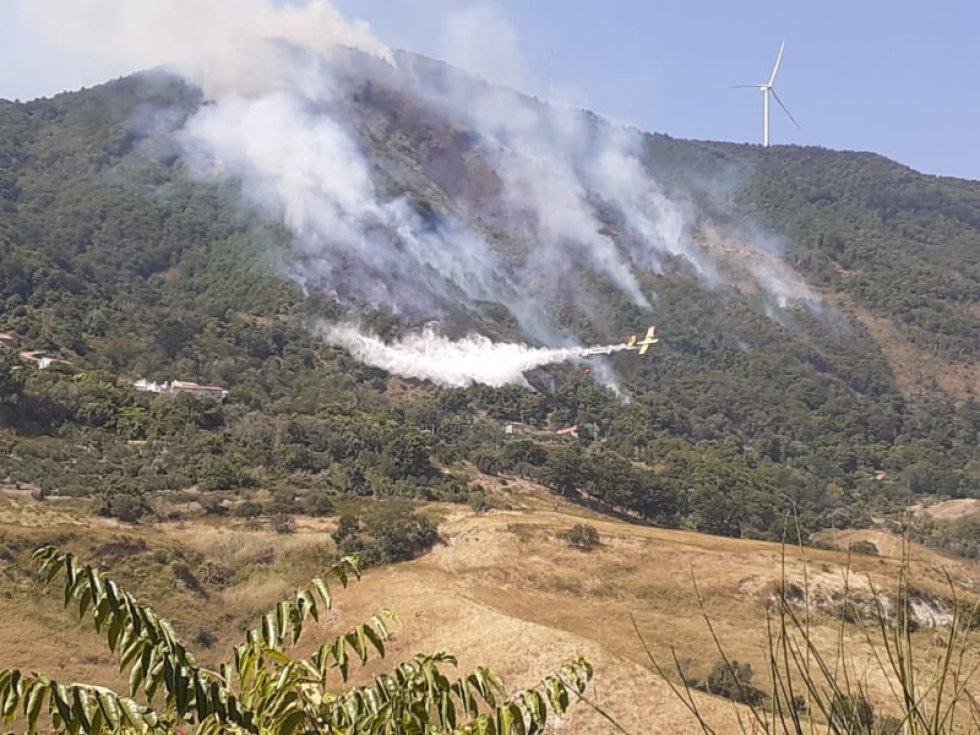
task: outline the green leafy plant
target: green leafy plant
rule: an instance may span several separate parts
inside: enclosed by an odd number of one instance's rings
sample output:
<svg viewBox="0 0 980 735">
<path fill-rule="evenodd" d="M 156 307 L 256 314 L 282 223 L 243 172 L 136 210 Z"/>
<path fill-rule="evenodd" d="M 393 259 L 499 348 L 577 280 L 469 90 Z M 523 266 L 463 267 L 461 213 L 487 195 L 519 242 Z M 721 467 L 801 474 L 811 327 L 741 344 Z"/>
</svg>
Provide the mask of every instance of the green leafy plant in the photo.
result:
<svg viewBox="0 0 980 735">
<path fill-rule="evenodd" d="M 352 667 L 384 655 L 393 614 L 385 610 L 337 637 L 325 641 L 309 656 L 292 656 L 287 651 L 299 642 L 309 622 L 316 622 L 333 606 L 333 593 L 326 579 L 319 577 L 276 606 L 215 671 L 201 667 L 171 626 L 95 567 L 79 563 L 73 555 L 48 546 L 33 554 L 47 585 L 61 579 L 65 607 L 77 609 L 80 618 L 93 624 L 129 675 L 128 696 L 96 685 L 59 682 L 46 675 L 11 669 L 0 670 L 0 713 L 6 726 L 23 719 L 29 734 L 48 729 L 83 734 L 196 732 L 200 735 L 227 733 L 390 734 L 529 735 L 542 732 L 551 714 L 562 716 L 575 696 L 582 696 L 593 672 L 584 658 L 569 663 L 534 687 L 508 696 L 498 675 L 483 667 L 454 680 L 442 672 L 457 663 L 450 653 L 421 654 L 362 685 L 351 684 Z M 361 573 L 355 558 L 345 557 L 331 567 L 327 576 L 344 587 Z"/>
</svg>

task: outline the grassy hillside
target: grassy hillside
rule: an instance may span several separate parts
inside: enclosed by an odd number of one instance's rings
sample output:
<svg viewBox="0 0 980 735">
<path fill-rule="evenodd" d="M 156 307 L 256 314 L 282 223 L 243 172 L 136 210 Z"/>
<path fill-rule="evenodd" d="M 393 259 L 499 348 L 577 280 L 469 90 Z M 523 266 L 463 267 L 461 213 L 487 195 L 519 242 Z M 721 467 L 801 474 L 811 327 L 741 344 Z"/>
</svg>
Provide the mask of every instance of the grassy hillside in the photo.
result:
<svg viewBox="0 0 980 735">
<path fill-rule="evenodd" d="M 772 312 L 763 295 L 737 285 L 709 288 L 679 265 L 642 278 L 658 295 L 655 312 L 664 334 L 663 349 L 643 363 L 618 355 L 613 364 L 632 400 L 627 405 L 575 366 L 550 368 L 531 378 L 539 392 L 518 388 L 445 389 L 392 378 L 319 343 L 306 327 L 309 317 L 337 317 L 340 305 L 300 290 L 279 275 L 291 255 L 288 232 L 242 205 L 235 181 L 208 185 L 190 177 L 171 134 L 201 101 L 198 93 L 166 76 L 147 75 L 25 104 L 0 102 L 0 330 L 14 333 L 16 348 L 48 350 L 73 360 L 83 375 L 15 370 L 15 359 L 0 365 L 0 476 L 40 487 L 39 492 L 97 496 L 99 513 L 152 520 L 153 497 L 198 486 L 215 514 L 233 493 L 265 492 L 267 511 L 285 513 L 318 501 L 324 510 L 351 497 L 401 495 L 481 503 L 466 481 L 473 467 L 539 479 L 560 493 L 638 518 L 732 536 L 780 538 L 794 508 L 806 530 L 860 525 L 904 507 L 911 495 L 980 495 L 980 406 L 976 401 L 980 290 L 980 188 L 974 183 L 923 176 L 875 156 L 793 148 L 761 149 L 648 137 L 648 166 L 664 184 L 702 202 L 707 222 L 701 236 L 729 254 L 734 273 L 751 257 L 779 264 L 746 223 L 767 233 L 824 299 L 824 309 Z M 473 159 L 472 144 L 444 114 L 372 80 L 369 94 L 351 80 L 344 108 L 385 185 L 405 192 L 424 211 L 461 210 L 492 177 Z M 586 277 L 589 291 L 565 296 L 557 320 L 587 340 L 608 341 L 650 318 L 597 278 Z M 227 386 L 232 392 L 223 406 L 190 398 L 164 402 L 129 390 L 123 382 L 141 377 L 190 379 Z M 498 247 L 526 253 L 535 243 L 491 220 L 483 225 Z M 519 338 L 512 321 L 487 308 L 475 326 L 497 336 Z M 599 425 L 599 436 L 562 440 L 548 434 L 574 423 Z M 408 326 L 385 313 L 370 313 L 366 321 L 387 336 Z M 537 432 L 516 438 L 503 435 L 504 423 L 527 423 Z M 585 298 L 597 306 L 588 319 L 575 303 Z M 725 228 L 714 241 L 709 223 Z M 725 180 L 722 195 L 708 185 Z"/>
<path fill-rule="evenodd" d="M 875 541 L 879 556 L 785 549 L 774 543 L 724 539 L 688 532 L 647 528 L 597 517 L 565 502 L 554 503 L 546 489 L 528 483 L 480 478 L 496 501 L 513 509 L 482 514 L 454 505 L 430 504 L 425 511 L 441 519 L 443 541 L 429 554 L 413 562 L 375 570 L 338 597 L 336 611 L 315 629 L 305 648 L 387 606 L 401 617 L 387 656 L 395 662 L 421 651 L 449 650 L 459 654 L 461 670 L 489 664 L 514 687 L 531 685 L 558 662 L 584 654 L 597 669 L 591 696 L 632 733 L 687 732 L 696 727 L 688 712 L 653 670 L 632 628 L 631 614 L 658 659 L 669 663 L 672 648 L 691 682 L 706 677 L 720 658 L 699 610 L 695 584 L 728 656 L 754 668 L 752 684 L 768 692 L 765 619 L 779 584 L 808 586 L 813 597 L 812 638 L 831 660 L 842 636 L 846 662 L 861 672 L 861 688 L 882 718 L 901 709 L 868 640 L 875 623 L 866 617 L 873 583 L 887 596 L 893 595 L 902 554 L 900 538 L 866 532 L 837 542 Z M 208 519 L 198 511 L 152 529 L 127 527 L 111 520 L 92 519 L 78 501 L 62 499 L 39 503 L 18 492 L 0 494 L 0 550 L 4 581 L 0 609 L 9 623 L 0 630 L 3 665 L 46 671 L 63 680 L 82 680 L 124 688 L 114 660 L 97 636 L 67 624 L 58 594 L 41 595 L 26 558 L 33 547 L 42 542 L 56 543 L 96 563 L 169 619 L 206 665 L 214 665 L 265 611 L 321 570 L 335 550 L 329 535 L 337 521 L 301 517 L 294 534 L 277 534 L 264 522 Z M 938 630 L 928 627 L 929 616 L 949 610 L 950 591 L 943 570 L 948 571 L 964 595 L 980 592 L 980 570 L 975 562 L 956 561 L 918 546 L 912 550 L 911 578 L 923 627 L 914 636 L 923 673 L 930 668 Z M 718 732 L 737 731 L 736 717 L 747 716 L 745 708 L 698 691 L 695 700 Z M 571 548 L 560 534 L 583 521 L 598 529 L 600 545 L 589 552 Z M 581 703 L 563 727 L 598 733 L 617 732 Z M 975 636 L 967 650 L 967 664 L 979 655 Z M 852 611 L 841 628 L 842 609 Z"/>
</svg>

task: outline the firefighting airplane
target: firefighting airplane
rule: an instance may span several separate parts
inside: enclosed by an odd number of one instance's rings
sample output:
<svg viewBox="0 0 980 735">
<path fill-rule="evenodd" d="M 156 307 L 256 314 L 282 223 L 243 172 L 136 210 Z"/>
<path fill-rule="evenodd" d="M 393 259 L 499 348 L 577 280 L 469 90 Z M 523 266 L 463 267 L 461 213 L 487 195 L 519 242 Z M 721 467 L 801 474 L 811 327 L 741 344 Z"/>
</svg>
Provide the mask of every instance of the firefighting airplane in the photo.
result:
<svg viewBox="0 0 980 735">
<path fill-rule="evenodd" d="M 587 348 L 580 354 L 587 356 L 606 354 L 611 354 L 615 352 L 630 350 L 637 352 L 639 356 L 645 356 L 651 347 L 661 341 L 656 336 L 657 325 L 653 325 L 648 328 L 645 336 L 639 340 L 636 335 L 630 336 L 625 343 L 601 347 Z"/>
</svg>

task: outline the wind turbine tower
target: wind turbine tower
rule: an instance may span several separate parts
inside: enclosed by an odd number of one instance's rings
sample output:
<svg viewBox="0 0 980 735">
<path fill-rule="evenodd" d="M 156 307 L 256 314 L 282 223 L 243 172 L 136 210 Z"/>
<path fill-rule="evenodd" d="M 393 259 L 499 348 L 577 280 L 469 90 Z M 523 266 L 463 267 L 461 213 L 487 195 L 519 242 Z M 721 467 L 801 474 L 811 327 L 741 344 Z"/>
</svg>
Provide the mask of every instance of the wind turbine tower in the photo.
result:
<svg viewBox="0 0 980 735">
<path fill-rule="evenodd" d="M 768 81 L 760 84 L 744 85 L 736 85 L 740 88 L 754 88 L 760 90 L 763 95 L 763 145 L 769 148 L 771 139 L 770 132 L 770 94 L 796 127 L 800 130 L 800 126 L 779 97 L 774 88 L 775 83 L 781 64 L 784 52 L 785 42 L 782 42 L 780 47 L 774 67 Z"/>
</svg>

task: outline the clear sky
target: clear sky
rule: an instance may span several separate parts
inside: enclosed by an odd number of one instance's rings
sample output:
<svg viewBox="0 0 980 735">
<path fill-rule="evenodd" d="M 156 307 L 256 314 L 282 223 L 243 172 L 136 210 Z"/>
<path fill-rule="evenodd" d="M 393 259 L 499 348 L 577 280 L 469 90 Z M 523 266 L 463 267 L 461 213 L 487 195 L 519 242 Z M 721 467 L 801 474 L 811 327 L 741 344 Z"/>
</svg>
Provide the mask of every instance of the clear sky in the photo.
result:
<svg viewBox="0 0 980 735">
<path fill-rule="evenodd" d="M 786 41 L 786 54 L 776 89 L 803 128 L 797 131 L 777 107 L 772 111 L 773 142 L 877 151 L 924 172 L 980 179 L 980 1 L 942 0 L 914 3 L 903 0 L 821 0 L 817 2 L 745 0 L 333 0 L 347 16 L 364 18 L 389 45 L 455 61 L 496 81 L 510 82 L 541 96 L 556 94 L 615 120 L 677 137 L 759 142 L 762 134 L 762 100 L 759 91 L 731 87 L 766 80 L 781 41 Z M 18 23 L 14 0 L 0 0 L 0 98 L 28 98 L 99 81 L 99 67 L 66 65 L 55 50 L 34 41 L 30 29 Z"/>
<path fill-rule="evenodd" d="M 545 94 L 552 84 L 574 87 L 589 107 L 609 117 L 677 137 L 760 142 L 762 133 L 762 93 L 730 86 L 765 81 L 771 70 L 781 40 L 788 44 L 776 91 L 803 128 L 798 131 L 777 108 L 772 115 L 773 142 L 876 151 L 926 172 L 980 179 L 980 3 L 975 0 L 911 2 L 904 0 L 709 0 L 498 0 L 492 4 L 517 32 L 531 90 Z M 466 4 L 449 0 L 341 0 L 338 7 L 367 19 L 389 44 L 439 57 L 445 53 L 439 31 L 443 17 Z"/>
</svg>

